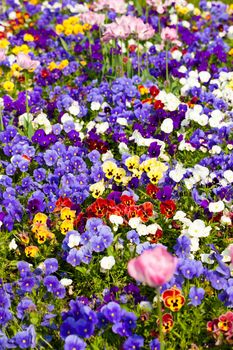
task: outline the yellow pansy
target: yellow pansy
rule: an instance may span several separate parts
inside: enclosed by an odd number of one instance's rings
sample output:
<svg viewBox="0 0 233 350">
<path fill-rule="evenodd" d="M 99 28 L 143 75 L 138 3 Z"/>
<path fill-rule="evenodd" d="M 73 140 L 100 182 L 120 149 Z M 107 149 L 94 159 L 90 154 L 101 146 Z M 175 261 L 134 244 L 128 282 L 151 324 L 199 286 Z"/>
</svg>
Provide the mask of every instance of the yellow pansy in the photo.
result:
<svg viewBox="0 0 233 350">
<path fill-rule="evenodd" d="M 231 15 L 232 13 L 233 15 L 233 4 L 232 4 L 228 6 L 227 9 L 227 13 Z"/>
<path fill-rule="evenodd" d="M 66 26 L 64 33 L 66 34 L 64 35 L 68 35 L 67 36 L 72 34 L 73 32 L 73 27 L 71 26 L 67 27 Z"/>
<path fill-rule="evenodd" d="M 200 16 L 201 14 L 201 13 L 200 9 L 195 7 L 193 13 L 195 16 Z"/>
<path fill-rule="evenodd" d="M 49 63 L 48 68 L 51 72 L 53 70 L 57 68 L 58 68 L 57 64 L 53 61 Z"/>
<path fill-rule="evenodd" d="M 139 180 L 141 177 L 143 172 L 142 171 L 137 169 L 133 169 L 132 173 L 133 171 L 133 176 L 138 178 Z"/>
<path fill-rule="evenodd" d="M 152 166 L 154 161 L 153 162 L 153 158 L 149 158 L 151 159 L 146 160 L 141 163 L 139 169 L 140 167 L 140 170 L 148 172 L 148 170 L 149 172 Z"/>
<path fill-rule="evenodd" d="M 37 242 L 40 244 L 42 244 L 46 242 L 47 237 L 46 230 L 40 230 L 36 235 Z"/>
<path fill-rule="evenodd" d="M 58 67 L 59 69 L 63 69 L 69 65 L 69 61 L 68 60 L 65 60 L 61 61 Z"/>
<path fill-rule="evenodd" d="M 34 41 L 34 37 L 30 34 L 28 33 L 27 32 L 24 36 L 23 40 L 27 42 L 33 42 Z"/>
<path fill-rule="evenodd" d="M 85 61 L 80 61 L 80 63 L 82 66 L 86 66 L 87 64 L 87 62 Z"/>
<path fill-rule="evenodd" d="M 55 28 L 55 30 L 58 35 L 64 32 L 64 26 L 60 24 L 57 24 Z"/>
<path fill-rule="evenodd" d="M 227 87 L 233 90 L 233 80 L 232 80 L 228 83 Z"/>
<path fill-rule="evenodd" d="M 39 250 L 39 248 L 35 246 L 29 246 L 25 248 L 25 253 L 27 257 L 34 257 L 38 254 Z"/>
<path fill-rule="evenodd" d="M 175 8 L 178 13 L 182 15 L 186 15 L 189 11 L 189 8 L 188 7 L 184 7 L 177 5 L 176 4 Z"/>
<path fill-rule="evenodd" d="M 74 25 L 78 23 L 79 23 L 79 18 L 74 16 L 75 17 L 70 17 L 68 20 L 68 21 L 70 25 Z"/>
<path fill-rule="evenodd" d="M 3 87 L 5 91 L 6 90 L 8 92 L 12 92 L 14 88 L 14 83 L 10 82 L 11 81 L 7 81 L 3 83 Z"/>
<path fill-rule="evenodd" d="M 28 54 L 30 51 L 29 47 L 25 44 L 22 44 L 24 45 L 14 47 L 12 50 L 12 53 L 16 55 L 18 55 L 20 53 Z"/>
<path fill-rule="evenodd" d="M 31 230 L 33 233 L 37 233 L 42 229 L 46 229 L 46 225 L 44 224 L 38 223 L 40 222 L 35 222 L 32 226 Z"/>
<path fill-rule="evenodd" d="M 117 166 L 114 162 L 110 161 L 106 161 L 102 166 L 103 172 L 104 170 L 105 176 L 109 179 L 111 179 L 115 174 L 116 168 L 117 170 Z"/>
<path fill-rule="evenodd" d="M 33 224 L 38 223 L 43 224 L 41 225 L 45 225 L 47 221 L 48 217 L 44 213 L 40 213 L 40 212 L 36 214 L 33 219 Z"/>
<path fill-rule="evenodd" d="M 125 178 L 126 174 L 126 171 L 122 168 L 117 168 L 115 171 L 114 176 L 114 180 L 117 182 L 122 182 L 124 176 Z"/>
<path fill-rule="evenodd" d="M 233 47 L 228 53 L 230 56 L 233 56 Z"/>
<path fill-rule="evenodd" d="M 5 39 L 1 39 L 0 42 L 0 48 L 2 49 L 3 48 L 7 48 L 9 44 L 10 44 L 8 40 L 4 38 Z"/>
<path fill-rule="evenodd" d="M 157 184 L 160 179 L 162 178 L 163 174 L 163 173 L 160 168 L 152 168 L 152 170 L 150 170 L 147 174 L 148 178 L 149 177 L 152 184 Z"/>
<path fill-rule="evenodd" d="M 140 85 L 138 89 L 141 95 L 144 95 L 149 93 L 149 89 L 145 87 L 142 85 L 141 86 Z"/>
<path fill-rule="evenodd" d="M 64 220 L 60 226 L 61 233 L 64 235 L 66 235 L 67 232 L 73 230 L 73 221 L 69 220 Z"/>
<path fill-rule="evenodd" d="M 105 187 L 103 181 L 100 181 L 90 186 L 90 190 L 92 194 L 93 197 L 96 198 L 100 197 L 103 193 L 105 189 Z"/>
<path fill-rule="evenodd" d="M 139 165 L 140 158 L 138 158 L 140 157 L 136 155 L 131 157 L 130 157 L 126 159 L 125 164 L 127 167 L 129 171 L 133 171 L 134 169 L 138 169 Z"/>
<path fill-rule="evenodd" d="M 73 31 L 75 35 L 79 34 L 79 33 L 83 34 L 84 32 L 83 26 L 79 24 L 77 24 L 73 26 Z"/>
<path fill-rule="evenodd" d="M 83 30 L 87 31 L 91 29 L 92 27 L 90 24 L 86 23 L 83 25 Z"/>
<path fill-rule="evenodd" d="M 62 208 L 60 213 L 61 215 L 61 220 L 66 220 L 73 221 L 75 217 L 76 213 L 75 210 L 71 210 L 69 207 L 66 207 Z"/>
<path fill-rule="evenodd" d="M 13 65 L 12 63 L 11 70 L 13 72 L 19 72 L 23 69 L 16 63 L 14 63 Z"/>
</svg>

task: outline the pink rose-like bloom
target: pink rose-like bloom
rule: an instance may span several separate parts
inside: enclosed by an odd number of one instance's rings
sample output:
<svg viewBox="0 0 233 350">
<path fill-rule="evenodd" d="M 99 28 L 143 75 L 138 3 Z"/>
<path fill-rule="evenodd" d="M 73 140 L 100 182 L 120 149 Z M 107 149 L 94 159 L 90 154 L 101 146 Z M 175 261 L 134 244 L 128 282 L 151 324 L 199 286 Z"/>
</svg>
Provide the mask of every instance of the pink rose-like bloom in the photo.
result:
<svg viewBox="0 0 233 350">
<path fill-rule="evenodd" d="M 100 11 L 104 9 L 107 9 L 112 10 L 119 14 L 124 14 L 127 10 L 127 5 L 124 0 L 98 0 L 93 4 L 94 6 L 94 10 L 96 11 Z"/>
<path fill-rule="evenodd" d="M 39 66 L 40 62 L 36 60 L 32 60 L 29 55 L 27 55 L 23 53 L 19 53 L 17 56 L 17 63 L 22 69 L 31 70 L 31 69 L 35 69 Z"/>
<path fill-rule="evenodd" d="M 83 13 L 80 15 L 80 19 L 83 23 L 87 23 L 91 25 L 95 25 L 97 24 L 99 26 L 103 25 L 105 20 L 105 15 L 103 14 L 99 14 L 92 11 L 88 11 L 88 12 Z"/>
<path fill-rule="evenodd" d="M 131 35 L 137 36 L 139 40 L 147 40 L 151 38 L 154 34 L 155 32 L 152 26 L 146 23 L 146 24 L 139 18 L 131 16 L 127 16 L 123 15 L 123 16 L 117 18 L 113 23 L 105 25 L 106 29 L 103 36 L 103 42 L 107 42 L 112 39 L 126 39 Z"/>
<path fill-rule="evenodd" d="M 6 49 L 0 49 L 0 62 L 4 61 L 6 59 L 5 50 Z"/>
<path fill-rule="evenodd" d="M 163 246 L 158 246 L 151 250 L 147 250 L 143 252 L 140 256 L 129 261 L 128 266 L 128 272 L 131 277 L 138 281 L 143 282 L 148 285 L 152 287 L 157 287 L 161 286 L 167 282 L 171 279 L 176 269 L 177 263 L 177 258 L 173 257 Z"/>
<path fill-rule="evenodd" d="M 178 37 L 176 29 L 167 27 L 162 29 L 161 36 L 162 40 L 166 41 L 170 41 L 172 42 L 176 41 Z"/>
</svg>

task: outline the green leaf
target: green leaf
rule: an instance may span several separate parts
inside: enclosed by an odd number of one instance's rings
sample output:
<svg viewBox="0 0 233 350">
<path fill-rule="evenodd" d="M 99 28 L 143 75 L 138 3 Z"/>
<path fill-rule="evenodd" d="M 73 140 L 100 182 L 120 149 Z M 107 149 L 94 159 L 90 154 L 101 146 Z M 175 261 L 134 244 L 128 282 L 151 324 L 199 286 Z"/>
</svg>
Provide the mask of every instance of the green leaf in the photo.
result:
<svg viewBox="0 0 233 350">
<path fill-rule="evenodd" d="M 67 51 L 69 54 L 69 49 L 67 45 L 67 44 L 64 39 L 60 37 L 60 40 L 63 47 L 65 51 Z"/>
</svg>

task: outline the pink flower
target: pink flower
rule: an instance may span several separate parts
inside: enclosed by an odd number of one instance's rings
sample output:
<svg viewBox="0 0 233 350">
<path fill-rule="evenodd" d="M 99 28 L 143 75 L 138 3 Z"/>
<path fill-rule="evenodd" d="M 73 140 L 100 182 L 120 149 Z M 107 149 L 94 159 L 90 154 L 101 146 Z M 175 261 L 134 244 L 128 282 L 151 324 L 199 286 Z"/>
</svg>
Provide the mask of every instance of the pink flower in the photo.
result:
<svg viewBox="0 0 233 350">
<path fill-rule="evenodd" d="M 0 49 L 0 62 L 5 60 L 6 56 L 5 53 L 5 49 Z"/>
<path fill-rule="evenodd" d="M 165 28 L 163 28 L 161 33 L 161 37 L 163 41 L 169 41 L 173 42 L 177 40 L 178 37 L 176 29 L 167 27 Z"/>
<path fill-rule="evenodd" d="M 32 60 L 29 55 L 27 55 L 23 53 L 19 53 L 17 56 L 17 63 L 22 69 L 31 70 L 31 69 L 35 69 L 39 66 L 40 62 L 36 60 Z"/>
<path fill-rule="evenodd" d="M 97 24 L 99 26 L 103 25 L 105 20 L 105 15 L 103 14 L 98 14 L 92 11 L 87 11 L 89 12 L 82 13 L 80 16 L 80 20 L 84 23 L 89 23 L 87 24 L 93 25 Z"/>
<path fill-rule="evenodd" d="M 160 286 L 169 281 L 172 277 L 176 269 L 177 262 L 177 258 L 173 257 L 163 246 L 158 246 L 151 250 L 147 250 L 143 252 L 140 256 L 129 261 L 128 266 L 128 271 L 129 275 L 138 281 L 143 282 L 152 287 L 156 287 Z"/>
<path fill-rule="evenodd" d="M 99 11 L 105 9 L 105 8 L 111 10 L 115 11 L 116 13 L 121 14 L 125 13 L 127 10 L 127 5 L 124 0 L 99 0 L 94 3 L 94 7 L 95 11 Z"/>
</svg>

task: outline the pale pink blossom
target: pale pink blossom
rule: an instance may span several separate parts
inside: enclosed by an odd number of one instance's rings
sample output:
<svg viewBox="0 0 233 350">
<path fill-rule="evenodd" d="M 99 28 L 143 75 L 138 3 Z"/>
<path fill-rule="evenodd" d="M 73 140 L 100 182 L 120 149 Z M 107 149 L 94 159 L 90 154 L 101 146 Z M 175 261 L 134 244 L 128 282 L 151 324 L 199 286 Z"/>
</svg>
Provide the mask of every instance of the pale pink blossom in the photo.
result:
<svg viewBox="0 0 233 350">
<path fill-rule="evenodd" d="M 177 258 L 173 257 L 169 252 L 167 252 L 166 248 L 162 246 L 157 246 L 156 248 L 149 250 L 144 251 L 140 256 L 129 261 L 128 266 L 128 272 L 131 277 L 138 281 L 143 282 L 148 285 L 152 287 L 157 287 L 161 286 L 170 280 L 175 272 L 177 264 Z"/>
<path fill-rule="evenodd" d="M 150 26 L 147 22 L 146 24 L 139 18 L 131 16 L 124 16 L 126 15 L 119 17 L 113 23 L 105 25 L 106 29 L 103 36 L 103 41 L 107 42 L 112 39 L 126 39 L 131 35 L 136 37 L 137 39 L 142 40 L 147 40 L 151 38 L 154 34 L 155 32 L 151 25 Z"/>
<path fill-rule="evenodd" d="M 123 14 L 126 13 L 127 9 L 127 5 L 124 0 L 98 0 L 93 4 L 95 12 L 96 11 L 100 11 L 104 9 L 107 9 L 112 10 L 119 14 Z"/>
<path fill-rule="evenodd" d="M 100 26 L 104 24 L 105 19 L 105 15 L 103 14 L 99 14 L 92 11 L 88 11 L 88 12 L 83 13 L 79 16 L 80 20 L 84 23 L 87 23 L 91 25 L 96 25 Z"/>
<path fill-rule="evenodd" d="M 161 37 L 163 41 L 166 41 L 175 42 L 178 38 L 177 30 L 173 28 L 165 27 L 167 28 L 163 28 L 161 33 Z"/>
<path fill-rule="evenodd" d="M 29 55 L 23 53 L 19 53 L 17 56 L 17 64 L 23 69 L 30 70 L 35 69 L 39 66 L 40 62 L 36 60 L 32 60 Z"/>
<path fill-rule="evenodd" d="M 5 50 L 6 49 L 0 49 L 0 62 L 4 61 L 6 59 Z"/>
<path fill-rule="evenodd" d="M 146 0 L 147 4 L 155 8 L 158 13 L 161 14 L 165 12 L 166 7 L 170 6 L 173 2 L 174 4 L 174 0 L 164 0 L 166 1 L 160 0 Z"/>
</svg>

